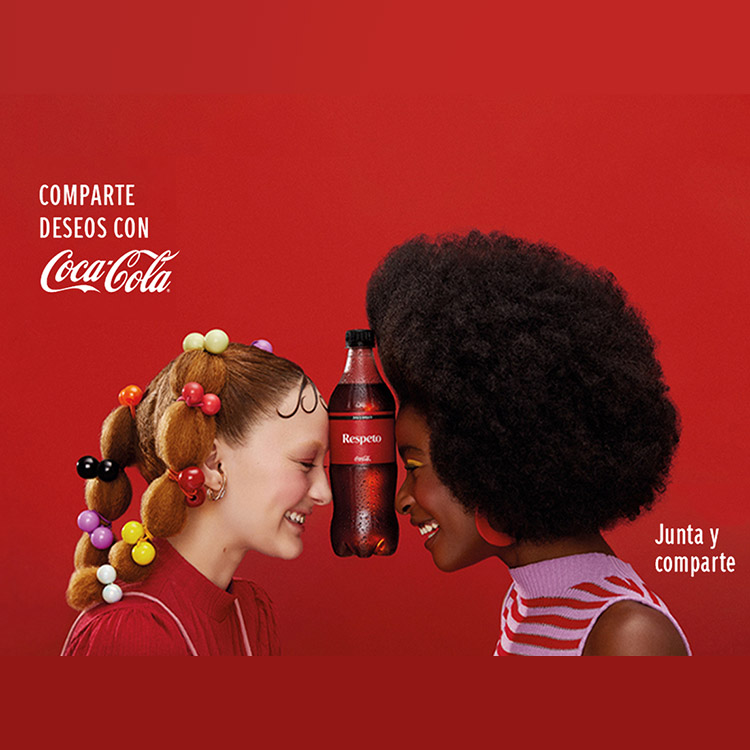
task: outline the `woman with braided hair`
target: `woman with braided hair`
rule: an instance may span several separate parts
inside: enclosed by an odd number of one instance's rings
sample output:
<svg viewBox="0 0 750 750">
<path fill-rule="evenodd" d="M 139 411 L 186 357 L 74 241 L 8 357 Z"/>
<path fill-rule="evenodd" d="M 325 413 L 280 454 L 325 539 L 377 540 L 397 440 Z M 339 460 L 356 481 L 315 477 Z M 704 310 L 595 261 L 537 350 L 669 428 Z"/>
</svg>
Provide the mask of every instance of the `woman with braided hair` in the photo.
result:
<svg viewBox="0 0 750 750">
<path fill-rule="evenodd" d="M 396 510 L 410 516 L 438 568 L 449 573 L 495 556 L 510 568 L 512 583 L 502 605 L 497 655 L 689 654 L 688 642 L 667 607 L 628 564 L 617 557 L 601 534 L 622 519 L 635 519 L 664 490 L 679 435 L 679 416 L 669 396 L 648 327 L 609 271 L 591 269 L 553 248 L 497 233 L 487 235 L 474 231 L 464 236 L 417 237 L 390 251 L 372 275 L 367 288 L 367 314 L 377 338 L 383 368 L 400 401 L 395 436 L 408 475 L 396 498 Z"/>
<path fill-rule="evenodd" d="M 87 456 L 79 461 L 78 472 L 86 478 L 86 510 L 78 517 L 83 534 L 77 546 L 67 597 L 70 606 L 81 611 L 63 647 L 63 655 L 271 655 L 280 653 L 270 598 L 255 584 L 232 576 L 249 549 L 288 560 L 301 554 L 304 522 L 315 506 L 330 503 L 331 495 L 322 460 L 328 448 L 326 408 L 315 386 L 297 365 L 273 354 L 269 343 L 259 339 L 250 346 L 234 343 L 218 328 L 203 336 L 191 333 L 182 344 L 185 351 L 156 376 L 144 393 L 132 385 L 120 393 L 120 405 L 104 420 L 100 445 L 103 461 Z M 149 484 L 140 502 L 140 520 L 124 524 L 121 539 L 113 544 L 111 524 L 128 510 L 132 489 L 124 467 L 135 464 Z"/>
</svg>

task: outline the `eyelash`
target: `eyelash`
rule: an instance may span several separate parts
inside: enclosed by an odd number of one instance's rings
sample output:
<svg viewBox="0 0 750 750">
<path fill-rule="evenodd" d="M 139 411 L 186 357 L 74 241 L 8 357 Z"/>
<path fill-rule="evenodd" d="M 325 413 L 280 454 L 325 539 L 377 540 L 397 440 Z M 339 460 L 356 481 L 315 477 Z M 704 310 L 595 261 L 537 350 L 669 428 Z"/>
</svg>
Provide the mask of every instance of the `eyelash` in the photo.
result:
<svg viewBox="0 0 750 750">
<path fill-rule="evenodd" d="M 300 461 L 297 463 L 299 463 L 304 467 L 306 472 L 310 471 L 318 465 L 313 462 Z M 326 464 L 321 464 L 324 469 L 328 468 Z"/>
<path fill-rule="evenodd" d="M 423 467 L 423 464 L 407 462 L 404 467 L 407 472 L 411 472 L 415 471 L 415 470 Z"/>
</svg>

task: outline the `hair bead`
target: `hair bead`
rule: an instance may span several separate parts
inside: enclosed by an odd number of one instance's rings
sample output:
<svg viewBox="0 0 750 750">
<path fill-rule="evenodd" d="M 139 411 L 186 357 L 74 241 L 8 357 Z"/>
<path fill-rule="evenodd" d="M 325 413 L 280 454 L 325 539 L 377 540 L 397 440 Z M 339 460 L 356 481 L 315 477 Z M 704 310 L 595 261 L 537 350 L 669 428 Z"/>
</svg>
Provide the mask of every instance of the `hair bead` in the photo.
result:
<svg viewBox="0 0 750 750">
<path fill-rule="evenodd" d="M 88 533 L 91 543 L 96 549 L 103 550 L 107 549 L 114 543 L 114 535 L 111 529 L 111 522 L 95 511 L 91 510 L 87 510 L 81 512 L 78 516 L 77 521 L 77 525 L 83 532 Z"/>
<path fill-rule="evenodd" d="M 212 354 L 217 355 L 222 354 L 227 348 L 229 344 L 229 337 L 222 329 L 211 329 L 204 336 L 197 332 L 193 332 L 187 335 L 183 340 L 183 351 L 198 350 L 204 350 Z"/>
<path fill-rule="evenodd" d="M 269 353 L 273 353 L 273 348 L 272 344 L 268 341 L 264 339 L 256 339 L 250 345 L 265 351 Z"/>
<path fill-rule="evenodd" d="M 103 588 L 102 597 L 106 603 L 113 604 L 121 600 L 123 595 L 122 589 L 116 583 L 110 583 Z"/>
<path fill-rule="evenodd" d="M 185 384 L 182 389 L 181 394 L 178 400 L 183 402 L 189 407 L 199 407 L 204 414 L 208 416 L 213 416 L 218 413 L 221 407 L 221 403 L 220 399 L 216 394 L 210 393 L 205 393 L 203 387 L 197 382 L 192 381 Z"/>
<path fill-rule="evenodd" d="M 144 535 L 144 527 L 140 522 L 134 521 L 130 521 L 124 525 L 121 532 L 122 540 L 131 545 L 135 545 Z"/>
<path fill-rule="evenodd" d="M 149 541 L 139 541 L 134 547 L 131 553 L 132 558 L 135 563 L 141 566 L 147 566 L 154 560 L 156 553 L 154 546 Z"/>
<path fill-rule="evenodd" d="M 98 461 L 93 456 L 87 455 L 79 459 L 76 464 L 76 469 L 79 476 L 85 479 L 92 479 L 97 477 Z"/>
<path fill-rule="evenodd" d="M 129 385 L 121 390 L 118 395 L 118 400 L 121 405 L 129 407 L 132 416 L 135 420 L 135 408 L 141 401 L 143 396 L 143 392 L 141 388 L 135 385 Z"/>
<path fill-rule="evenodd" d="M 101 521 L 99 514 L 92 510 L 85 510 L 80 513 L 77 519 L 77 524 L 80 530 L 90 534 L 100 525 Z"/>
<path fill-rule="evenodd" d="M 102 550 L 107 549 L 114 543 L 114 535 L 110 527 L 101 525 L 91 533 L 90 537 L 92 545 L 98 549 Z"/>
<path fill-rule="evenodd" d="M 229 345 L 229 337 L 222 329 L 213 329 L 205 335 L 204 342 L 204 347 L 206 351 L 217 355 L 223 353 Z"/>
<path fill-rule="evenodd" d="M 120 467 L 118 463 L 109 459 L 105 459 L 100 462 L 92 456 L 88 455 L 82 457 L 77 461 L 76 468 L 78 475 L 85 479 L 93 479 L 98 478 L 103 481 L 110 482 L 116 479 L 120 471 Z"/>
<path fill-rule="evenodd" d="M 108 564 L 106 564 L 99 567 L 96 574 L 97 578 L 102 584 L 107 585 L 113 583 L 116 579 L 116 572 L 114 567 Z"/>
</svg>

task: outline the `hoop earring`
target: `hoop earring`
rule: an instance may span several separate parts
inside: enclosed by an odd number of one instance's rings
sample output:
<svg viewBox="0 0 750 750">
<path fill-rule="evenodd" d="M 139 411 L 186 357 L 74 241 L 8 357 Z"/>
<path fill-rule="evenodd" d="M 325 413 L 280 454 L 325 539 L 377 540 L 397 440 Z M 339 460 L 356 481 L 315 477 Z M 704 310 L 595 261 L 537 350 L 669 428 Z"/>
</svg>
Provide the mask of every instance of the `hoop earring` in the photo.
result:
<svg viewBox="0 0 750 750">
<path fill-rule="evenodd" d="M 219 465 L 218 470 L 222 477 L 221 481 L 221 485 L 218 491 L 217 490 L 215 495 L 213 490 L 210 488 L 206 488 L 206 493 L 209 500 L 214 501 L 221 500 L 224 496 L 226 491 L 227 479 L 220 466 Z"/>
<path fill-rule="evenodd" d="M 505 547 L 515 543 L 514 539 L 505 533 L 497 531 L 491 527 L 486 517 L 480 514 L 478 507 L 475 512 L 475 525 L 480 536 L 490 545 L 498 547 Z"/>
</svg>

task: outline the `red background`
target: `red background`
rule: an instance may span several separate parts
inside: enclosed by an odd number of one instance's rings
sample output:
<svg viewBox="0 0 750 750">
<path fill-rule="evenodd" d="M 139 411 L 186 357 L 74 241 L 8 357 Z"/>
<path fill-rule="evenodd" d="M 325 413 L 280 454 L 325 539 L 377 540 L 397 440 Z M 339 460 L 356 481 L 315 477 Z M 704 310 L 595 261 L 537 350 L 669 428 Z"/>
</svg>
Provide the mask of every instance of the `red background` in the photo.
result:
<svg viewBox="0 0 750 750">
<path fill-rule="evenodd" d="M 669 490 L 653 512 L 611 534 L 611 543 L 668 602 L 698 654 L 748 654 L 748 582 L 746 299 L 750 98 L 629 94 L 613 69 L 616 95 L 495 92 L 482 24 L 456 28 L 466 45 L 478 33 L 475 76 L 462 79 L 454 65 L 456 46 L 409 68 L 396 92 L 376 81 L 400 73 L 397 54 L 375 57 L 387 38 L 392 51 L 414 44 L 415 38 L 380 12 L 332 51 L 320 19 L 263 8 L 270 16 L 242 19 L 254 33 L 240 41 L 234 24 L 226 24 L 226 45 L 214 40 L 207 49 L 221 62 L 221 75 L 198 54 L 180 68 L 170 56 L 148 76 L 154 44 L 129 53 L 135 79 L 122 74 L 131 18 L 121 19 L 113 38 L 95 38 L 84 55 L 77 26 L 61 41 L 54 16 L 39 19 L 36 39 L 48 54 L 36 56 L 18 44 L 4 48 L 17 75 L 5 83 L 2 105 L 3 310 L 6 354 L 6 396 L 1 402 L 3 453 L 10 476 L 3 491 L 5 537 L 0 560 L 5 604 L 16 614 L 3 620 L 2 653 L 56 654 L 74 614 L 63 602 L 84 494 L 73 464 L 82 453 L 98 453 L 98 429 L 121 387 L 132 382 L 144 385 L 174 355 L 187 331 L 224 327 L 234 340 L 270 339 L 279 353 L 301 363 L 326 395 L 330 393 L 344 364 L 343 331 L 365 325 L 364 290 L 370 272 L 389 247 L 417 233 L 493 229 L 550 242 L 582 260 L 611 269 L 649 320 L 685 427 Z M 510 576 L 495 560 L 449 575 L 438 572 L 408 523 L 392 559 L 336 559 L 328 541 L 329 506 L 312 516 L 302 557 L 289 563 L 249 553 L 239 572 L 263 584 L 275 601 L 286 655 L 484 655 L 494 649 L 499 605 Z M 136 246 L 178 250 L 168 294 L 44 293 L 38 283 L 43 266 L 58 251 L 71 246 L 76 257 L 114 259 Z M 718 548 L 738 561 L 734 574 L 661 575 L 652 570 L 659 524 L 721 527 Z M 148 215 L 151 229 L 148 241 L 39 239 L 39 215 Z M 41 183 L 135 183 L 136 206 L 128 209 L 44 208 L 37 200 Z M 178 31 L 185 44 L 205 38 L 208 30 L 195 18 Z M 579 52 L 566 61 L 569 70 L 597 67 Z M 355 64 L 341 64 L 348 48 L 365 51 Z M 434 17 L 421 25 L 421 34 L 436 34 Z M 666 550 L 682 554 L 710 553 L 698 547 Z M 263 25 L 275 29 L 278 44 L 263 37 Z M 565 66 L 551 66 L 552 83 L 563 77 Z M 668 66 L 655 73 L 657 86 L 669 75 Z M 151 19 L 154 39 L 164 19 Z"/>
</svg>

